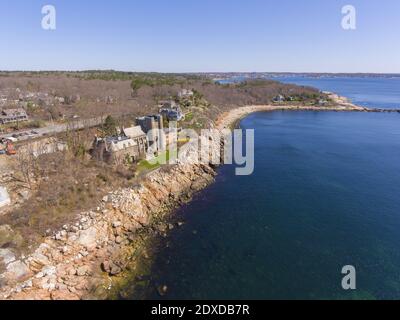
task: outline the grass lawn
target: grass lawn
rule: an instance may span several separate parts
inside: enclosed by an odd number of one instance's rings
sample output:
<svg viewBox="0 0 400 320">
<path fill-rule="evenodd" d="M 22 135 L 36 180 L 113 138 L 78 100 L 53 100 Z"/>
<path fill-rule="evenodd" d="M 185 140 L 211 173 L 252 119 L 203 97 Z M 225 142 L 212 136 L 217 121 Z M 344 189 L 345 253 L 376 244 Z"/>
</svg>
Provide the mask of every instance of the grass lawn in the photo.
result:
<svg viewBox="0 0 400 320">
<path fill-rule="evenodd" d="M 143 172 L 144 171 L 149 171 L 154 170 L 160 167 L 166 158 L 167 162 L 172 158 L 169 150 L 166 151 L 160 154 L 155 158 L 149 161 L 147 160 L 141 160 L 138 164 L 137 170 L 139 174 Z M 177 150 L 173 150 L 172 155 L 175 159 L 176 158 L 178 154 Z"/>
</svg>

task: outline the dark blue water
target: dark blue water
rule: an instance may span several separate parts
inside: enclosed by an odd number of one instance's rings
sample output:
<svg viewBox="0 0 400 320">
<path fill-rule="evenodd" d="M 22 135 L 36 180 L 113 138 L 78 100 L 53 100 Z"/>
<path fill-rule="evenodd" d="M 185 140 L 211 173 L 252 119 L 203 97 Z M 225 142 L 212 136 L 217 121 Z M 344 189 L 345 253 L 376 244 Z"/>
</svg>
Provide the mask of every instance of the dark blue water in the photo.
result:
<svg viewBox="0 0 400 320">
<path fill-rule="evenodd" d="M 302 77 L 283 77 L 273 78 L 273 79 L 281 82 L 314 87 L 324 91 L 334 92 L 340 95 L 348 98 L 354 103 L 361 106 L 368 107 L 399 109 L 400 107 L 400 77 L 395 77 L 391 78 L 387 77 L 322 77 Z"/>
<path fill-rule="evenodd" d="M 151 274 L 155 284 L 166 284 L 168 288 L 166 299 L 366 299 L 400 299 L 400 114 L 314 112 L 274 112 L 253 114 L 241 122 L 242 128 L 256 128 L 256 169 L 252 176 L 236 177 L 232 166 L 221 167 L 216 183 L 196 196 L 195 200 L 177 212 L 177 220 L 184 220 L 187 224 L 173 230 L 163 244 Z M 350 292 L 341 289 L 341 270 L 344 265 L 355 265 L 357 272 L 357 290 Z M 155 289 L 150 287 L 146 298 L 160 298 Z"/>
</svg>

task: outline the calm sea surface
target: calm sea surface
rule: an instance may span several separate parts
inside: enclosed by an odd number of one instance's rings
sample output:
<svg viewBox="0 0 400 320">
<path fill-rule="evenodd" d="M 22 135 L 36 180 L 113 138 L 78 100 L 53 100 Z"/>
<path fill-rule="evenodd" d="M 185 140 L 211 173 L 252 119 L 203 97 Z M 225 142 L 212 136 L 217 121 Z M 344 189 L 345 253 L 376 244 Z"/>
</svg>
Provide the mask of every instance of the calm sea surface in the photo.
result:
<svg viewBox="0 0 400 320">
<path fill-rule="evenodd" d="M 142 291 L 140 297 L 161 299 L 156 289 L 160 284 L 169 286 L 165 299 L 400 299 L 400 114 L 315 112 L 273 112 L 252 114 L 241 122 L 242 129 L 255 128 L 256 142 L 255 158 L 256 164 L 255 174 L 245 177 L 235 176 L 233 166 L 220 167 L 216 183 L 197 195 L 192 202 L 178 211 L 175 221 L 185 221 L 185 226 L 175 229 L 161 242 L 160 251 L 151 271 L 151 284 Z M 357 272 L 357 291 L 347 292 L 341 288 L 341 268 L 346 265 L 355 265 Z M 331 87 L 321 89 L 344 93 Z"/>
<path fill-rule="evenodd" d="M 366 107 L 389 108 L 400 109 L 400 77 L 387 78 L 383 77 L 366 77 L 362 78 L 352 77 L 324 77 L 320 78 L 312 77 L 280 77 L 273 80 L 305 86 L 311 86 L 319 89 L 323 91 L 329 91 L 337 93 L 350 99 L 355 104 Z"/>
<path fill-rule="evenodd" d="M 395 109 L 400 109 L 400 77 L 331 77 L 327 76 L 323 77 L 297 76 L 285 76 L 279 77 L 268 78 L 277 81 L 304 86 L 309 86 L 320 89 L 322 91 L 328 91 L 337 93 L 348 98 L 354 103 L 361 106 L 368 107 Z M 247 79 L 243 77 L 235 77 L 217 82 L 224 83 L 240 82 Z"/>
</svg>

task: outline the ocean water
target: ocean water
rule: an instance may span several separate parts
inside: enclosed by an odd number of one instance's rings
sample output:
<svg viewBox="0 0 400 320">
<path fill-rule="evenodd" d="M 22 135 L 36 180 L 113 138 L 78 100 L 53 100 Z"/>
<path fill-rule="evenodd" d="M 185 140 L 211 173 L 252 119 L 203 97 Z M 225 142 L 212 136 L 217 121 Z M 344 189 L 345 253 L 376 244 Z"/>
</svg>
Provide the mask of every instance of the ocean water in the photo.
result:
<svg viewBox="0 0 400 320">
<path fill-rule="evenodd" d="M 150 273 L 152 281 L 139 298 L 158 299 L 400 299 L 400 114 L 379 113 L 293 112 L 254 113 L 241 122 L 241 128 L 255 128 L 255 174 L 243 177 L 235 176 L 233 166 L 221 167 L 215 184 L 198 194 L 192 202 L 178 210 L 174 221 L 185 221 L 185 225 L 172 231 L 160 244 L 159 253 Z M 341 286 L 342 277 L 341 270 L 344 265 L 354 265 L 357 272 L 357 291 L 344 291 Z M 167 294 L 161 298 L 156 289 L 160 284 L 169 286 Z"/>
<path fill-rule="evenodd" d="M 319 89 L 323 91 L 329 91 L 337 93 L 348 98 L 354 103 L 361 106 L 368 107 L 398 109 L 400 108 L 400 77 L 326 77 L 289 76 L 288 76 L 286 77 L 278 77 L 272 79 L 282 82 L 295 84 L 305 86 L 311 86 Z"/>
</svg>

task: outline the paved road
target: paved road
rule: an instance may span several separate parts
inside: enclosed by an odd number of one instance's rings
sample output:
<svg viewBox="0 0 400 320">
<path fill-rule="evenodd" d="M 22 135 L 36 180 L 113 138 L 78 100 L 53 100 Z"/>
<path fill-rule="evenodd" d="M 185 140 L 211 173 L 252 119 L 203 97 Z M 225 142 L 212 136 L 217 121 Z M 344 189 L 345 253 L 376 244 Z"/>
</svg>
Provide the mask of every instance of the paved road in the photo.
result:
<svg viewBox="0 0 400 320">
<path fill-rule="evenodd" d="M 103 118 L 93 118 L 91 119 L 85 119 L 68 122 L 70 123 L 50 125 L 42 128 L 26 130 L 11 133 L 7 134 L 0 134 L 0 139 L 9 138 L 18 135 L 16 138 L 20 141 L 24 141 L 37 138 L 44 136 L 65 132 L 69 130 L 77 130 L 82 129 L 86 127 L 94 127 L 99 125 L 103 122 Z"/>
</svg>

